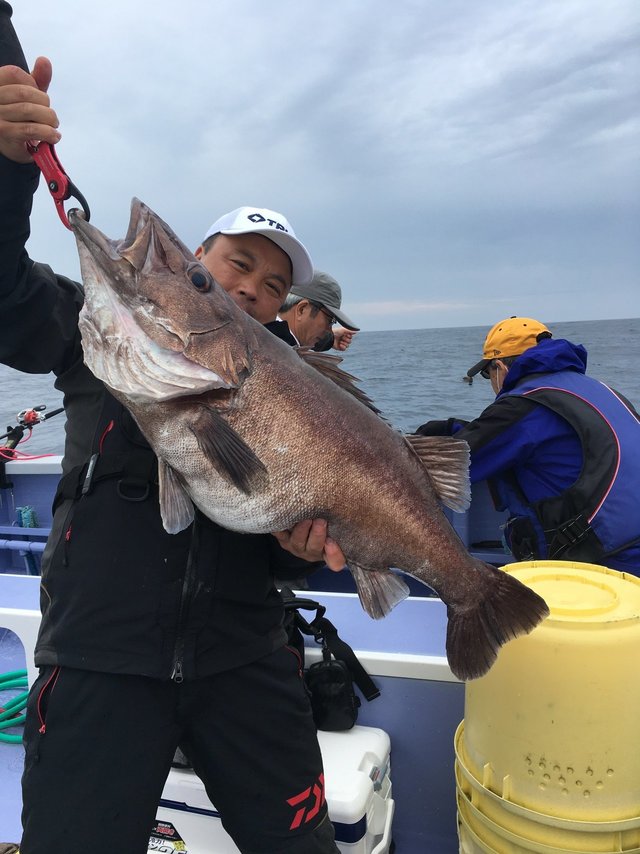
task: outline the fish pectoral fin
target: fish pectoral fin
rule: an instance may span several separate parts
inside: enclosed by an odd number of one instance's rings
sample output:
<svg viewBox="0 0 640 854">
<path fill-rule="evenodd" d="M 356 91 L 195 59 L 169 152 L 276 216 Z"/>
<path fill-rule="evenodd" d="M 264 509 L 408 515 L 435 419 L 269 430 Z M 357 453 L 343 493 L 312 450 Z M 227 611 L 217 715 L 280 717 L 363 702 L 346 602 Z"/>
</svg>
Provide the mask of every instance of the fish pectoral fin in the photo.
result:
<svg viewBox="0 0 640 854">
<path fill-rule="evenodd" d="M 341 369 L 339 365 L 343 358 L 322 352 L 317 352 L 305 347 L 300 347 L 296 349 L 301 359 L 318 371 L 375 413 L 381 416 L 379 411 L 368 396 L 356 385 L 357 378 Z"/>
<path fill-rule="evenodd" d="M 369 569 L 349 561 L 348 566 L 352 573 L 354 578 L 358 595 L 363 608 L 368 615 L 374 619 L 380 619 L 388 615 L 395 606 L 409 595 L 409 588 L 400 576 L 388 569 Z"/>
<path fill-rule="evenodd" d="M 164 528 L 168 533 L 175 534 L 189 526 L 194 518 L 194 507 L 180 480 L 172 468 L 163 459 L 158 459 L 159 491 L 161 516 Z"/>
<path fill-rule="evenodd" d="M 265 485 L 268 480 L 268 474 L 265 466 L 243 439 L 227 422 L 215 408 L 201 405 L 197 417 L 188 427 L 195 437 L 202 452 L 219 474 L 248 496 L 259 486 Z"/>
<path fill-rule="evenodd" d="M 404 439 L 417 456 L 428 473 L 440 501 L 447 507 L 458 512 L 464 512 L 470 505 L 471 495 L 469 474 L 470 456 L 469 446 L 466 441 L 448 436 L 437 436 L 425 437 L 417 435 L 405 435 Z"/>
</svg>

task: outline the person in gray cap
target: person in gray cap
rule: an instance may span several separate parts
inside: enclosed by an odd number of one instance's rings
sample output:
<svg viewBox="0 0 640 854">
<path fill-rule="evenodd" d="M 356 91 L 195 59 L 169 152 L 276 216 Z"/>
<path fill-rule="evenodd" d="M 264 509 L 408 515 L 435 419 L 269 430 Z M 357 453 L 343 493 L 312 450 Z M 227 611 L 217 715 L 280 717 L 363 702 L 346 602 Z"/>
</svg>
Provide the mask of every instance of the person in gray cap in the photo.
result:
<svg viewBox="0 0 640 854">
<path fill-rule="evenodd" d="M 337 281 L 327 273 L 315 269 L 311 282 L 293 285 L 280 310 L 280 317 L 287 322 L 291 332 L 300 346 L 310 347 L 317 351 L 323 351 L 332 348 L 343 351 L 348 348 L 355 334 L 359 329 L 341 309 L 342 291 Z"/>
</svg>

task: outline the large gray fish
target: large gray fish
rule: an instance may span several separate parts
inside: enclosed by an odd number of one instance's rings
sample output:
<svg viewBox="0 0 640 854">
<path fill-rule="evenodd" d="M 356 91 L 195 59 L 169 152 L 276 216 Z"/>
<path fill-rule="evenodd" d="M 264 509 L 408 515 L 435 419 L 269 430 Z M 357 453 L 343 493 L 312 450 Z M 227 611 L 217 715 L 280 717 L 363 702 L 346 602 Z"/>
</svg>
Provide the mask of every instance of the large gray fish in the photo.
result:
<svg viewBox="0 0 640 854">
<path fill-rule="evenodd" d="M 70 216 L 78 245 L 86 294 L 80 322 L 86 364 L 131 412 L 158 457 L 160 507 L 165 530 L 176 533 L 193 521 L 194 505 L 220 525 L 239 532 L 262 533 L 288 529 L 302 519 L 326 518 L 329 532 L 344 551 L 364 608 L 374 618 L 382 617 L 409 592 L 401 576 L 388 568 L 399 568 L 433 588 L 448 606 L 447 654 L 451 670 L 461 679 L 477 678 L 489 669 L 501 644 L 532 629 L 549 612 L 543 599 L 512 577 L 470 556 L 444 516 L 439 502 L 462 511 L 469 502 L 468 446 L 452 438 L 405 437 L 386 423 L 350 376 L 338 369 L 339 358 L 288 347 L 240 309 L 164 222 L 138 200 L 133 201 L 129 230 L 123 241 L 112 241 L 78 215 Z"/>
</svg>

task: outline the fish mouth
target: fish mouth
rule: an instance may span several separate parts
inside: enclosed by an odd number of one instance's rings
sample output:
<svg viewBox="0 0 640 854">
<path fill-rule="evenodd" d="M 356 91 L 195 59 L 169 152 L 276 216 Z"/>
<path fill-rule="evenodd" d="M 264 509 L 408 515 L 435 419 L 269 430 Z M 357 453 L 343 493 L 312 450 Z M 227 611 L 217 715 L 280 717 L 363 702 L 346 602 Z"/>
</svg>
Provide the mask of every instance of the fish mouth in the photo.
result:
<svg viewBox="0 0 640 854">
<path fill-rule="evenodd" d="M 110 275 L 114 275 L 114 269 L 124 261 L 123 253 L 134 244 L 138 236 L 150 220 L 151 213 L 148 207 L 135 197 L 132 201 L 130 219 L 126 236 L 123 240 L 117 241 L 109 239 L 97 228 L 85 219 L 84 212 L 78 209 L 69 210 L 68 218 L 77 243 L 80 256 L 81 266 L 93 262 Z"/>
<path fill-rule="evenodd" d="M 83 213 L 75 209 L 69 212 L 69 221 L 76 240 L 84 288 L 84 304 L 81 316 L 87 319 L 92 315 L 100 318 L 101 332 L 105 334 L 107 319 L 110 315 L 118 319 L 108 330 L 109 334 L 115 334 L 118 328 L 127 328 L 133 326 L 133 315 L 137 301 L 137 289 L 134 265 L 122 254 L 124 248 L 132 245 L 148 217 L 148 208 L 135 198 L 132 203 L 130 221 L 126 237 L 122 240 L 112 240 L 85 219 Z"/>
<path fill-rule="evenodd" d="M 116 263 L 120 260 L 120 256 L 117 250 L 115 242 L 109 239 L 94 226 L 84 219 L 81 211 L 74 209 L 69 212 L 68 217 L 71 226 L 77 241 L 85 247 L 89 251 L 97 249 L 98 251 L 94 257 L 99 260 L 102 255 L 112 263 Z"/>
<path fill-rule="evenodd" d="M 133 197 L 131 205 L 130 220 L 126 237 L 117 243 L 123 244 L 123 248 L 132 244 L 138 234 L 150 218 L 150 209 L 136 197 Z M 83 209 L 74 208 L 68 211 L 68 217 L 73 230 L 84 236 L 91 235 L 94 239 L 98 234 L 103 242 L 115 246 L 117 241 L 111 241 L 86 219 Z M 96 244 L 100 245 L 100 240 L 93 240 Z"/>
</svg>

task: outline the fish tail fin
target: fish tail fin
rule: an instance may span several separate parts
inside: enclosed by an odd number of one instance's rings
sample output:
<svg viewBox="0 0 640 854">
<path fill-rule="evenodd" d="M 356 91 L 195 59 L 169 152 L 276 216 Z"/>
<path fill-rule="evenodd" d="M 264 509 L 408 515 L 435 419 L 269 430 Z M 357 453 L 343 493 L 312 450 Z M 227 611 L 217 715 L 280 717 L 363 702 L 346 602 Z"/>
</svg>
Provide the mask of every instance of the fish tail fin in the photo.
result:
<svg viewBox="0 0 640 854">
<path fill-rule="evenodd" d="M 400 576 L 387 569 L 368 569 L 353 563 L 347 564 L 353 575 L 358 595 L 363 608 L 372 619 L 380 619 L 384 617 L 401 601 L 409 595 L 409 588 Z"/>
<path fill-rule="evenodd" d="M 455 676 L 464 681 L 477 678 L 485 674 L 495 661 L 499 648 L 508 641 L 533 630 L 550 613 L 547 604 L 538 594 L 507 573 L 485 564 L 492 574 L 491 584 L 485 596 L 474 604 L 472 608 L 461 608 L 454 605 L 448 607 L 448 622 L 446 648 L 449 665 Z"/>
</svg>

